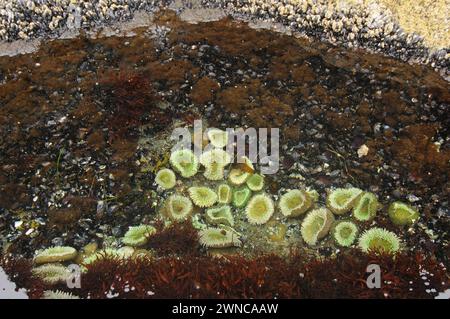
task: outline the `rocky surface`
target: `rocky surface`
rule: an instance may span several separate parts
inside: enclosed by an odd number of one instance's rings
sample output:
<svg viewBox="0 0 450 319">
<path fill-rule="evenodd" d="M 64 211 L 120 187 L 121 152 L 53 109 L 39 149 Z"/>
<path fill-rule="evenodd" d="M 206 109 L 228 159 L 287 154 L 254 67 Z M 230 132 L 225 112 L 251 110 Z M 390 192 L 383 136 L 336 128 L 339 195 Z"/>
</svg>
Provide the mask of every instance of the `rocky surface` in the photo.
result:
<svg viewBox="0 0 450 319">
<path fill-rule="evenodd" d="M 97 0 L 93 1 L 81 0 L 8 0 L 0 3 L 0 40 L 8 41 L 33 39 L 45 37 L 60 37 L 81 30 L 93 30 L 102 25 L 113 25 L 118 21 L 130 20 L 137 12 L 152 12 L 168 7 L 180 13 L 197 14 L 192 9 L 219 8 L 223 13 L 239 19 L 274 21 L 280 22 L 292 32 L 297 32 L 307 36 L 350 47 L 362 47 L 407 61 L 426 63 L 446 73 L 449 62 L 449 49 L 448 24 L 448 9 L 443 1 L 439 1 L 430 6 L 428 2 L 420 3 L 406 2 L 399 5 L 391 1 L 315 0 L 222 0 L 204 1 L 200 0 L 180 1 L 148 0 L 140 1 L 118 0 Z M 213 18 L 217 11 L 201 11 L 206 17 Z"/>
</svg>

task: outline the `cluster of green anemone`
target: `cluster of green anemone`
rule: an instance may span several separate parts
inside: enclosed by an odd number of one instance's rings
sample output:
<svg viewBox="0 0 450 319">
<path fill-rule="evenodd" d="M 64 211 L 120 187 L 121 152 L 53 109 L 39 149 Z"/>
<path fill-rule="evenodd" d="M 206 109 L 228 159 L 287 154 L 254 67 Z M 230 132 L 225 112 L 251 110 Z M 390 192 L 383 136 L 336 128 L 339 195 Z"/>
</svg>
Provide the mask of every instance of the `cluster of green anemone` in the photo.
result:
<svg viewBox="0 0 450 319">
<path fill-rule="evenodd" d="M 351 246 L 357 238 L 358 234 L 358 228 L 357 223 L 362 224 L 374 220 L 378 212 L 382 207 L 375 194 L 369 192 L 365 192 L 357 188 L 340 188 L 332 190 L 328 194 L 326 204 L 328 209 L 334 214 L 340 217 L 350 213 L 354 220 L 348 219 L 342 219 L 335 223 L 333 227 L 333 236 L 337 244 L 344 247 Z M 401 245 L 399 237 L 393 232 L 379 227 L 372 227 L 362 233 L 359 238 L 358 243 L 358 247 L 365 252 L 371 251 L 376 252 L 395 253 L 399 250 Z M 392 202 L 388 208 L 388 216 L 393 224 L 399 226 L 410 226 L 418 220 L 419 214 L 414 208 L 407 204 L 400 202 Z"/>
<path fill-rule="evenodd" d="M 372 221 L 376 216 L 378 210 L 382 207 L 375 194 L 356 188 L 337 188 L 328 192 L 326 200 L 326 207 L 316 207 L 315 203 L 319 197 L 314 191 L 294 189 L 289 191 L 281 196 L 279 203 L 280 212 L 286 217 L 297 217 L 306 215 L 301 224 L 301 234 L 304 241 L 311 246 L 317 245 L 319 241 L 331 232 L 336 244 L 343 247 L 349 247 L 355 242 L 358 236 L 358 224 Z M 363 232 L 359 238 L 358 247 L 365 252 L 373 251 L 377 252 L 396 253 L 400 247 L 400 240 L 396 234 L 383 228 L 374 227 Z M 389 204 L 388 213 L 389 217 L 393 224 L 399 226 L 411 225 L 418 219 L 419 215 L 415 209 L 405 203 L 396 202 Z M 353 220 L 347 216 L 351 213 Z"/>
<path fill-rule="evenodd" d="M 176 186 L 176 172 L 183 178 L 191 178 L 201 171 L 208 184 L 219 182 L 215 187 L 204 185 L 191 186 L 186 190 L 169 196 L 164 204 L 166 216 L 173 221 L 185 220 L 196 212 L 192 222 L 199 229 L 200 241 L 205 247 L 221 247 L 240 246 L 240 235 L 233 229 L 235 212 L 242 209 L 249 223 L 259 225 L 268 222 L 276 210 L 274 201 L 264 190 L 264 176 L 255 172 L 253 163 L 244 156 L 240 164 L 233 164 L 230 155 L 222 149 L 228 142 L 226 132 L 216 129 L 207 134 L 214 148 L 206 151 L 198 158 L 191 150 L 185 149 L 174 151 L 169 158 L 173 170 L 166 168 L 158 172 L 155 181 L 163 190 L 170 190 Z M 287 218 L 295 218 L 305 215 L 301 223 L 301 234 L 304 241 L 310 246 L 314 246 L 331 232 L 336 244 L 343 247 L 350 247 L 358 238 L 358 224 L 369 222 L 373 220 L 381 206 L 375 194 L 356 188 L 337 188 L 328 192 L 325 207 L 316 206 L 319 196 L 315 190 L 296 189 L 290 190 L 281 195 L 277 205 L 281 214 Z M 396 234 L 385 229 L 374 227 L 359 235 L 358 247 L 364 251 L 383 251 L 394 254 L 400 247 L 400 241 Z M 393 224 L 400 226 L 413 224 L 419 217 L 418 212 L 408 205 L 400 202 L 393 202 L 388 209 L 388 214 Z M 200 220 L 205 220 L 207 224 L 201 223 Z M 350 213 L 352 218 L 347 218 Z"/>
<path fill-rule="evenodd" d="M 241 246 L 240 234 L 233 228 L 235 223 L 234 219 L 238 211 L 243 212 L 248 222 L 252 224 L 259 225 L 266 223 L 272 216 L 275 210 L 275 206 L 271 197 L 264 192 L 265 180 L 264 176 L 256 172 L 252 162 L 245 155 L 238 163 L 232 164 L 232 158 L 223 148 L 228 144 L 228 134 L 224 131 L 213 129 L 206 134 L 213 148 L 206 150 L 198 157 L 189 149 L 174 150 L 170 156 L 170 168 L 164 168 L 157 173 L 155 181 L 161 189 L 170 193 L 164 203 L 163 208 L 163 215 L 173 222 L 181 221 L 191 218 L 194 226 L 199 229 L 199 241 L 203 246 L 212 248 L 235 247 Z M 202 174 L 205 182 L 201 182 L 202 178 L 198 178 L 194 181 L 189 179 L 197 174 Z M 182 184 L 190 184 L 189 188 Z M 177 175 L 180 179 L 177 183 Z"/>
</svg>

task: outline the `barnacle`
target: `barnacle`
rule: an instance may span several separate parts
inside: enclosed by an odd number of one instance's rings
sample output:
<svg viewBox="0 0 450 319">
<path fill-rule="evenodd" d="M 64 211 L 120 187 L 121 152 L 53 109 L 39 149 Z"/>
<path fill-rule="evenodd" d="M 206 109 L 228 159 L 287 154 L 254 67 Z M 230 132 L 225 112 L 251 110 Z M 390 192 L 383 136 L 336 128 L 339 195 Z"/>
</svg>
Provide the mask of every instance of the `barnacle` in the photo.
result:
<svg viewBox="0 0 450 319">
<path fill-rule="evenodd" d="M 65 282 L 68 277 L 69 272 L 66 267 L 59 263 L 57 264 L 45 264 L 41 266 L 32 269 L 33 275 L 40 278 L 45 284 L 53 285 L 61 282 Z"/>
<path fill-rule="evenodd" d="M 182 150 L 177 150 L 172 153 L 170 157 L 170 162 L 174 169 L 180 173 L 182 177 L 188 178 L 193 176 L 197 173 L 199 164 L 197 158 L 191 150 L 185 149 L 180 149 Z"/>
<path fill-rule="evenodd" d="M 301 234 L 303 239 L 307 244 L 312 246 L 316 245 L 318 241 L 327 235 L 334 221 L 334 217 L 332 213 L 328 209 L 324 208 L 319 208 L 313 210 L 307 214 L 301 225 Z"/>
<path fill-rule="evenodd" d="M 204 176 L 210 180 L 220 180 L 224 178 L 224 169 L 226 165 L 230 164 L 231 160 L 231 156 L 225 151 L 221 149 L 212 149 L 212 150 L 204 152 L 200 157 L 199 161 L 205 168 Z"/>
<path fill-rule="evenodd" d="M 361 250 L 365 252 L 371 252 L 369 251 L 395 254 L 400 248 L 400 240 L 396 234 L 392 232 L 382 228 L 371 228 L 363 233 L 360 238 L 358 245 Z"/>
<path fill-rule="evenodd" d="M 225 131 L 218 129 L 209 129 L 207 133 L 208 138 L 212 146 L 219 148 L 222 148 L 226 146 L 228 142 L 228 133 Z"/>
<path fill-rule="evenodd" d="M 378 209 L 380 205 L 376 196 L 372 193 L 368 192 L 364 192 L 357 202 L 353 209 L 353 217 L 359 221 L 367 221 L 372 220 L 375 216 Z"/>
<path fill-rule="evenodd" d="M 218 195 L 218 202 L 222 204 L 228 204 L 231 202 L 232 198 L 232 190 L 230 186 L 226 184 L 220 184 L 218 187 L 217 193 Z"/>
<path fill-rule="evenodd" d="M 341 215 L 351 210 L 358 200 L 362 193 L 362 190 L 355 188 L 338 188 L 333 190 L 328 194 L 327 201 L 327 206 L 334 214 Z"/>
<path fill-rule="evenodd" d="M 211 224 L 220 225 L 218 224 L 223 224 L 231 226 L 235 225 L 234 224 L 234 220 L 233 216 L 231 212 L 231 207 L 227 205 L 222 205 L 224 206 L 213 208 L 208 209 L 207 208 L 205 217 L 207 221 Z"/>
<path fill-rule="evenodd" d="M 166 169 L 162 169 L 156 174 L 155 181 L 158 185 L 164 189 L 170 189 L 174 187 L 176 183 L 176 178 L 175 174 L 172 170 L 165 168 Z"/>
<path fill-rule="evenodd" d="M 73 259 L 77 256 L 77 252 L 75 248 L 64 246 L 57 246 L 49 248 L 42 251 L 38 252 L 34 258 L 34 262 L 37 264 L 57 262 L 67 261 Z"/>
<path fill-rule="evenodd" d="M 274 213 L 274 205 L 272 199 L 268 195 L 264 194 L 259 194 L 252 197 L 247 205 L 245 212 L 247 217 L 248 221 L 253 224 L 263 224 L 267 222 Z"/>
<path fill-rule="evenodd" d="M 333 236 L 337 244 L 344 247 L 348 247 L 353 244 L 357 236 L 358 230 L 357 226 L 353 222 L 349 221 L 341 221 L 336 224 L 333 231 Z"/>
<path fill-rule="evenodd" d="M 249 188 L 244 186 L 238 189 L 234 190 L 233 195 L 233 205 L 236 207 L 240 207 L 238 208 L 245 206 L 245 205 L 250 198 L 251 194 L 251 192 Z"/>
<path fill-rule="evenodd" d="M 129 230 L 127 231 L 122 239 L 122 242 L 127 245 L 133 246 L 134 247 L 141 246 L 146 244 L 148 240 L 148 237 L 156 232 L 155 228 L 149 225 L 141 225 L 137 226 L 129 227 Z"/>
<path fill-rule="evenodd" d="M 211 189 L 207 187 L 190 187 L 188 190 L 190 196 L 195 205 L 196 205 L 200 207 L 210 207 L 216 203 L 217 199 L 217 194 Z"/>
<path fill-rule="evenodd" d="M 192 213 L 193 209 L 193 205 L 190 199 L 184 196 L 178 195 L 171 195 L 166 201 L 165 206 L 166 212 L 169 218 L 175 221 L 180 221 L 185 219 Z"/>
<path fill-rule="evenodd" d="M 253 191 L 259 191 L 263 189 L 264 185 L 264 178 L 262 175 L 258 174 L 252 174 L 246 181 L 246 183 L 249 189 Z"/>
<path fill-rule="evenodd" d="M 280 200 L 279 205 L 281 212 L 284 216 L 291 217 L 295 217 L 304 214 L 313 204 L 313 200 L 307 192 L 300 190 L 295 189 L 289 191 L 285 194 L 281 196 Z"/>
<path fill-rule="evenodd" d="M 199 241 L 202 246 L 212 248 L 238 247 L 242 244 L 236 232 L 229 229 L 223 228 L 222 227 L 218 228 L 209 227 L 199 231 Z"/>
<path fill-rule="evenodd" d="M 404 203 L 400 202 L 394 202 L 389 205 L 388 212 L 389 216 L 391 220 L 394 224 L 399 226 L 406 225 L 410 225 L 414 223 L 419 217 L 418 211 L 414 209 L 410 206 Z"/>
<path fill-rule="evenodd" d="M 77 296 L 72 294 L 72 293 L 60 291 L 60 290 L 53 291 L 49 290 L 45 290 L 43 294 L 42 299 L 81 299 Z"/>
</svg>

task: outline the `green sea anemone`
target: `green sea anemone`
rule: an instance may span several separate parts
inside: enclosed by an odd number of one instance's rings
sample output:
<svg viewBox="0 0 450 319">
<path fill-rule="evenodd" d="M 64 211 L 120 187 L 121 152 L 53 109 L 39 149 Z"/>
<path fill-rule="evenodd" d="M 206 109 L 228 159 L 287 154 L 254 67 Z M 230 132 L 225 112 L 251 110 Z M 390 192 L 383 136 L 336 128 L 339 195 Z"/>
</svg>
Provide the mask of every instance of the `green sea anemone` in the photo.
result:
<svg viewBox="0 0 450 319">
<path fill-rule="evenodd" d="M 371 251 L 373 252 L 395 254 L 400 248 L 400 240 L 396 234 L 385 229 L 381 228 L 371 228 L 363 233 L 360 238 L 358 245 L 361 250 L 367 253 Z"/>
<path fill-rule="evenodd" d="M 222 180 L 224 177 L 224 170 L 225 166 L 231 163 L 231 156 L 225 151 L 221 149 L 214 149 L 204 152 L 200 157 L 199 161 L 205 168 L 204 177 L 210 180 Z"/>
<path fill-rule="evenodd" d="M 307 193 L 312 200 L 313 202 L 317 202 L 318 201 L 320 196 L 319 197 L 319 193 L 316 190 L 308 188 L 307 188 L 305 192 Z"/>
<path fill-rule="evenodd" d="M 219 207 L 207 209 L 206 212 L 205 217 L 207 221 L 211 224 L 218 225 L 222 224 L 230 226 L 234 226 L 234 220 L 233 216 L 231 212 L 231 207 L 227 205 L 224 205 Z"/>
<path fill-rule="evenodd" d="M 190 187 L 188 190 L 190 196 L 195 205 L 196 205 L 203 208 L 206 207 L 210 207 L 214 205 L 217 201 L 217 194 L 211 189 L 207 187 Z"/>
<path fill-rule="evenodd" d="M 148 241 L 148 237 L 155 233 L 156 229 L 153 227 L 149 225 L 141 225 L 137 226 L 129 227 L 129 230 L 127 231 L 122 239 L 122 242 L 126 245 L 136 247 L 145 245 Z"/>
<path fill-rule="evenodd" d="M 301 225 L 301 234 L 303 239 L 308 245 L 312 246 L 316 245 L 318 241 L 326 236 L 330 230 L 331 227 L 334 222 L 334 217 L 332 213 L 328 209 L 324 208 L 319 208 L 313 210 L 307 214 L 303 221 Z"/>
<path fill-rule="evenodd" d="M 206 228 L 207 226 L 201 219 L 201 218 L 200 214 L 196 214 L 191 218 L 191 222 L 194 229 L 201 230 Z"/>
<path fill-rule="evenodd" d="M 87 265 L 91 264 L 98 260 L 100 260 L 106 258 L 116 258 L 120 259 L 127 258 L 131 257 L 128 250 L 122 250 L 110 248 L 104 248 L 106 249 L 99 250 L 83 259 L 82 263 L 84 266 Z"/>
<path fill-rule="evenodd" d="M 187 197 L 179 195 L 171 195 L 166 201 L 165 205 L 165 209 L 168 217 L 172 220 L 176 221 L 180 221 L 184 220 L 192 213 L 193 209 L 193 205 L 190 199 Z"/>
<path fill-rule="evenodd" d="M 33 275 L 40 278 L 43 282 L 47 284 L 52 285 L 59 283 L 64 283 L 68 277 L 69 273 L 67 268 L 61 264 L 57 263 L 58 264 L 45 264 L 41 266 L 32 269 Z"/>
<path fill-rule="evenodd" d="M 327 201 L 327 206 L 334 214 L 341 215 L 351 210 L 358 200 L 362 194 L 362 190 L 355 188 L 338 188 L 333 190 L 328 194 Z"/>
<path fill-rule="evenodd" d="M 191 150 L 185 149 L 181 149 L 183 150 L 178 150 L 173 152 L 170 157 L 170 162 L 174 169 L 181 174 L 181 176 L 186 178 L 194 176 L 197 173 L 199 164 L 197 158 Z"/>
<path fill-rule="evenodd" d="M 212 146 L 219 148 L 222 148 L 226 146 L 228 142 L 228 133 L 225 131 L 218 129 L 209 129 L 207 133 L 208 138 Z"/>
<path fill-rule="evenodd" d="M 410 206 L 404 203 L 400 202 L 394 202 L 389 205 L 388 214 L 392 222 L 396 225 L 400 226 L 407 225 L 411 225 L 417 221 L 419 217 L 418 211 L 414 209 Z"/>
<path fill-rule="evenodd" d="M 77 256 L 77 250 L 71 247 L 63 246 L 57 246 L 49 248 L 42 251 L 38 252 L 34 258 L 34 262 L 37 264 L 50 263 L 67 261 L 72 260 Z"/>
<path fill-rule="evenodd" d="M 77 296 L 72 294 L 72 293 L 60 291 L 60 290 L 53 291 L 49 290 L 45 290 L 43 294 L 42 299 L 81 299 Z"/>
<path fill-rule="evenodd" d="M 253 224 L 263 224 L 267 222 L 274 213 L 274 205 L 272 199 L 268 195 L 264 194 L 259 194 L 252 197 L 246 207 L 245 213 L 249 222 Z"/>
<path fill-rule="evenodd" d="M 236 247 L 240 247 L 242 244 L 236 232 L 225 228 L 216 228 L 210 227 L 199 231 L 199 241 L 202 246 L 210 248 L 215 248 Z"/>
<path fill-rule="evenodd" d="M 230 183 L 234 185 L 241 185 L 245 183 L 247 179 L 250 175 L 250 173 L 249 173 L 237 168 L 234 168 L 230 170 L 228 177 Z"/>
<path fill-rule="evenodd" d="M 156 174 L 155 181 L 158 185 L 164 189 L 170 189 L 174 187 L 176 183 L 176 178 L 175 174 L 172 170 L 165 168 L 167 169 L 162 169 Z"/>
<path fill-rule="evenodd" d="M 303 214 L 312 207 L 313 201 L 309 194 L 302 190 L 293 189 L 281 196 L 279 204 L 280 209 L 282 214 L 287 217 L 296 217 Z"/>
<path fill-rule="evenodd" d="M 239 207 L 244 207 L 250 198 L 251 196 L 251 192 L 249 188 L 245 186 L 238 189 L 234 190 L 233 195 L 233 205 L 236 207 L 241 208 Z"/>
<path fill-rule="evenodd" d="M 334 228 L 333 235 L 334 238 L 337 244 L 344 247 L 348 247 L 352 245 L 355 240 L 357 236 L 358 230 L 357 226 L 353 222 L 349 221 L 341 221 L 336 224 Z"/>
<path fill-rule="evenodd" d="M 231 202 L 232 198 L 232 190 L 230 186 L 226 184 L 220 184 L 218 187 L 217 193 L 218 195 L 218 202 L 222 204 L 228 204 Z"/>
<path fill-rule="evenodd" d="M 262 175 L 258 174 L 252 174 L 246 181 L 246 183 L 249 189 L 253 191 L 259 191 L 263 189 L 264 185 L 264 178 Z"/>
<path fill-rule="evenodd" d="M 376 196 L 372 193 L 368 192 L 364 192 L 357 202 L 353 208 L 353 217 L 359 221 L 368 221 L 372 220 L 375 216 L 378 209 L 380 205 Z"/>
</svg>

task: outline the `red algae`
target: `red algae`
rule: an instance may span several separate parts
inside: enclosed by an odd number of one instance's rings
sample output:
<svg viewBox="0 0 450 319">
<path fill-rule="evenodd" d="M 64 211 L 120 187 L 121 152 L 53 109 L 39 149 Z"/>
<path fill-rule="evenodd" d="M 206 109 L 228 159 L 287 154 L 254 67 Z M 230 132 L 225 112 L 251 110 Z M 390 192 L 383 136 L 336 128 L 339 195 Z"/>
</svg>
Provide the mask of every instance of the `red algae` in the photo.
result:
<svg viewBox="0 0 450 319">
<path fill-rule="evenodd" d="M 450 287 L 444 267 L 432 257 L 417 253 L 412 255 L 402 254 L 395 256 L 366 255 L 356 251 L 339 255 L 333 259 L 307 261 L 301 255 L 293 255 L 287 259 L 274 255 L 262 256 L 252 259 L 239 256 L 230 256 L 219 258 L 204 256 L 196 256 L 150 258 L 140 257 L 133 259 L 108 258 L 100 259 L 87 266 L 87 272 L 82 274 L 82 288 L 69 291 L 82 297 L 99 298 L 113 297 L 120 298 L 299 298 L 433 298 L 440 292 Z M 4 258 L 2 265 L 8 274 L 14 277 L 19 286 L 31 289 L 31 297 L 38 297 L 43 285 L 37 280 L 30 280 L 30 263 L 20 258 L 9 265 Z M 366 267 L 371 264 L 381 265 L 381 289 L 368 289 Z M 430 274 L 425 282 L 421 277 L 425 273 Z"/>
</svg>

